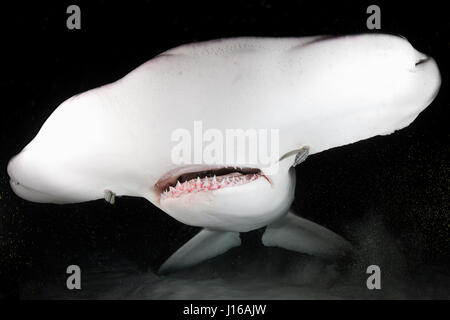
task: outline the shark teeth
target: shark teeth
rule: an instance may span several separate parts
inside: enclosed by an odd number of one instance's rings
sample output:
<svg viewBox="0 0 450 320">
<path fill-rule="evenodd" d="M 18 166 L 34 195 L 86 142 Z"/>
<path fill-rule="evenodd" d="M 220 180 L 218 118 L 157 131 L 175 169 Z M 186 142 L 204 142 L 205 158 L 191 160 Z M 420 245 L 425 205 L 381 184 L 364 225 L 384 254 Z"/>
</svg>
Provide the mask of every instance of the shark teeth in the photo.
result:
<svg viewBox="0 0 450 320">
<path fill-rule="evenodd" d="M 252 182 L 261 177 L 261 174 L 248 174 L 244 175 L 232 175 L 207 177 L 202 178 L 198 177 L 192 179 L 184 182 L 177 181 L 175 186 L 171 186 L 163 192 L 161 194 L 161 199 L 163 200 L 169 198 L 177 198 L 183 195 L 191 193 L 196 193 L 204 191 L 212 191 L 229 187 L 237 186 Z"/>
</svg>

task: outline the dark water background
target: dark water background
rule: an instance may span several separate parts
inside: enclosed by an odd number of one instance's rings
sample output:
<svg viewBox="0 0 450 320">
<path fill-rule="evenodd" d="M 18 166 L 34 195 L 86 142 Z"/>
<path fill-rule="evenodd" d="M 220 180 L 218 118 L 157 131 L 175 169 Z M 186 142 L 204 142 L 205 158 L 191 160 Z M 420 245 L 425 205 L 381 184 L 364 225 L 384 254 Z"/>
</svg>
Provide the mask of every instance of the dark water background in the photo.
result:
<svg viewBox="0 0 450 320">
<path fill-rule="evenodd" d="M 122 197 L 113 207 L 102 201 L 63 206 L 29 203 L 11 193 L 6 172 L 7 161 L 33 138 L 45 120 L 58 105 L 70 96 L 118 79 L 153 56 L 182 43 L 232 36 L 298 36 L 368 32 L 365 26 L 367 2 L 342 1 L 331 3 L 292 1 L 287 5 L 277 1 L 215 2 L 207 4 L 138 1 L 134 3 L 112 4 L 107 1 L 79 1 L 82 13 L 82 30 L 68 31 L 65 24 L 68 0 L 56 3 L 35 3 L 4 6 L 0 27 L 3 54 L 0 84 L 2 98 L 0 124 L 1 159 L 0 166 L 0 296 L 30 298 L 290 298 L 449 298 L 450 259 L 448 70 L 449 42 L 449 20 L 443 7 L 429 0 L 420 7 L 400 2 L 395 5 L 379 2 L 382 12 L 382 32 L 404 35 L 419 50 L 435 58 L 441 70 L 443 83 L 438 97 L 410 127 L 385 137 L 378 137 L 311 156 L 297 171 L 295 210 L 304 217 L 323 225 L 352 241 L 360 251 L 353 260 L 328 263 L 317 259 L 279 249 L 263 247 L 260 243 L 261 230 L 243 235 L 243 246 L 191 269 L 167 276 L 158 276 L 155 271 L 166 258 L 199 230 L 177 222 L 142 199 Z M 71 264 L 80 265 L 83 273 L 83 291 L 69 293 L 65 288 L 65 268 Z M 365 286 L 366 266 L 378 264 L 382 271 L 382 291 L 368 291 Z"/>
</svg>

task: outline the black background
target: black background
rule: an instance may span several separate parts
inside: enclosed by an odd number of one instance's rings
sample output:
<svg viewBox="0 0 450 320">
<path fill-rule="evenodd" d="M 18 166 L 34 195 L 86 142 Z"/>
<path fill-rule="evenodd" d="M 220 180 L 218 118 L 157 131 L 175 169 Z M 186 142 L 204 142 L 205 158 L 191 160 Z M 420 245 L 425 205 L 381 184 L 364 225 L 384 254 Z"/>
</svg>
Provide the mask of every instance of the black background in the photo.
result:
<svg viewBox="0 0 450 320">
<path fill-rule="evenodd" d="M 143 1 L 112 3 L 108 1 L 59 1 L 55 3 L 20 3 L 1 7 L 1 90 L 0 237 L 0 296 L 19 297 L 24 285 L 31 280 L 44 283 L 47 278 L 65 277 L 65 267 L 71 263 L 107 271 L 121 256 L 140 271 L 155 270 L 177 248 L 199 230 L 180 224 L 142 199 L 121 197 L 114 207 L 102 201 L 62 206 L 26 202 L 11 192 L 6 171 L 7 161 L 33 138 L 45 120 L 60 103 L 73 95 L 118 79 L 155 55 L 180 44 L 225 37 L 246 36 L 298 36 L 371 32 L 366 27 L 366 8 L 373 2 L 251 1 L 242 2 L 214 1 L 203 3 L 190 2 Z M 294 206 L 300 214 L 333 230 L 363 247 L 368 245 L 383 253 L 386 237 L 377 237 L 377 230 L 383 229 L 402 257 L 402 264 L 392 263 L 397 258 L 384 253 L 374 257 L 384 257 L 372 263 L 400 267 L 408 273 L 417 274 L 425 267 L 447 272 L 450 264 L 449 166 L 448 93 L 449 20 L 444 7 L 428 0 L 418 5 L 406 2 L 389 3 L 377 2 L 381 9 L 382 32 L 404 35 L 418 50 L 435 57 L 442 74 L 442 87 L 436 100 L 407 128 L 386 137 L 378 137 L 311 156 L 297 171 L 297 186 Z M 82 30 L 67 30 L 66 25 L 66 7 L 77 3 L 81 8 Z M 253 241 L 251 235 L 244 236 L 244 246 L 238 249 L 237 258 L 249 250 L 259 250 L 262 257 L 266 249 Z M 362 224 L 367 232 L 373 232 L 370 244 L 363 241 L 368 238 L 360 232 Z"/>
</svg>

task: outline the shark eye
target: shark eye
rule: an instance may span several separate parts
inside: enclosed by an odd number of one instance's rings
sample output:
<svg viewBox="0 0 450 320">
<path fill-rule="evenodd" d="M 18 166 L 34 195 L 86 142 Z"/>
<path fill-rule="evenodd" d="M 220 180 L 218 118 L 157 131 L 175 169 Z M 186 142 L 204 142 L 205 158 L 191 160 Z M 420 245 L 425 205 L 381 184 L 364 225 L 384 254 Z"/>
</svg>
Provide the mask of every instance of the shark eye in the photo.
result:
<svg viewBox="0 0 450 320">
<path fill-rule="evenodd" d="M 419 65 L 424 63 L 428 61 L 429 59 L 429 57 L 427 57 L 425 58 L 419 59 L 415 64 L 416 67 Z"/>
</svg>

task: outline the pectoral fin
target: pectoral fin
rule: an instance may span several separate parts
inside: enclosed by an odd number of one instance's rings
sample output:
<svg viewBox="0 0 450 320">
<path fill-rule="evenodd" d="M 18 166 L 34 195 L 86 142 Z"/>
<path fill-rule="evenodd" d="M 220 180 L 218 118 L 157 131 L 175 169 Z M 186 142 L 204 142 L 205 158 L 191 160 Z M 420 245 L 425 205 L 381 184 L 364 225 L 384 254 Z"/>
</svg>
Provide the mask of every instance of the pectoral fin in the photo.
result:
<svg viewBox="0 0 450 320">
<path fill-rule="evenodd" d="M 165 273 L 192 266 L 203 261 L 224 253 L 230 249 L 241 244 L 239 233 L 237 232 L 220 231 L 208 229 L 203 229 L 195 236 L 180 248 L 166 260 L 159 270 L 160 273 Z"/>
<path fill-rule="evenodd" d="M 272 246 L 317 256 L 328 258 L 332 258 L 344 255 L 351 252 L 352 248 L 351 244 L 343 238 L 331 231 L 315 223 L 289 212 L 287 215 L 267 227 L 262 237 L 262 241 L 265 246 Z"/>
<path fill-rule="evenodd" d="M 104 193 L 104 197 L 105 201 L 106 201 L 111 204 L 114 205 L 116 197 L 116 196 L 113 192 L 109 190 L 105 190 Z"/>
</svg>

